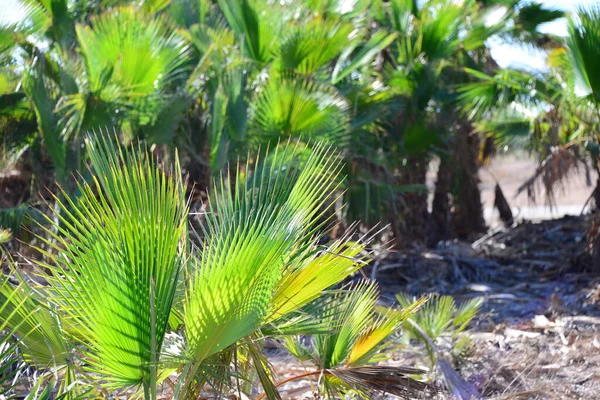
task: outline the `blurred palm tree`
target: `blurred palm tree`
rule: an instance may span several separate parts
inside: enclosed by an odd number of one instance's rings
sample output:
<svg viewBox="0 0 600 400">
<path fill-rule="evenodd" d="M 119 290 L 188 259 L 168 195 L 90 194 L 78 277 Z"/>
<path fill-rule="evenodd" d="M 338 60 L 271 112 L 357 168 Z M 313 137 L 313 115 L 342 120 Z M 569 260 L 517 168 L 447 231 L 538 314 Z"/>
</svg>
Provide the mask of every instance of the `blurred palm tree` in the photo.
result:
<svg viewBox="0 0 600 400">
<path fill-rule="evenodd" d="M 597 30 L 600 19 L 598 8 L 579 9 L 577 15 L 569 18 L 568 37 L 559 40 L 561 47 L 553 48 L 548 55 L 548 71 L 531 71 L 511 69 L 499 69 L 491 76 L 471 70 L 467 71 L 478 80 L 460 88 L 462 106 L 469 118 L 475 121 L 478 128 L 499 146 L 521 147 L 537 155 L 541 164 L 518 191 L 526 191 L 532 200 L 536 200 L 540 187 L 544 192 L 547 203 L 554 205 L 556 191 L 573 172 L 584 169 L 589 180 L 589 169 L 594 168 L 597 172 L 599 111 L 594 78 L 599 60 L 595 52 L 600 45 L 600 37 Z"/>
<path fill-rule="evenodd" d="M 466 235 L 484 229 L 477 179 L 480 141 L 471 121 L 459 113 L 456 86 L 476 80 L 464 67 L 492 75 L 496 67 L 486 43 L 494 37 L 534 44 L 543 41 L 537 27 L 562 15 L 558 12 L 510 0 L 458 3 L 448 0 L 370 2 L 292 1 L 272 3 L 259 0 L 100 2 L 22 0 L 23 20 L 0 29 L 0 46 L 5 63 L 0 88 L 4 94 L 7 133 L 2 137 L 13 164 L 20 154 L 37 155 L 26 158 L 36 177 L 50 172 L 63 187 L 75 189 L 71 175 L 87 158 L 81 139 L 85 132 L 108 128 L 119 130 L 123 142 L 144 138 L 165 161 L 174 158 L 174 149 L 178 147 L 184 167 L 201 191 L 233 160 L 246 160 L 249 150 L 276 146 L 280 140 L 302 141 L 309 147 L 316 141 L 336 144 L 347 160 L 346 209 L 343 214 L 347 220 L 361 219 L 367 228 L 381 221 L 390 222 L 399 244 L 412 239 L 436 241 L 455 233 Z M 426 172 L 433 156 L 441 159 L 431 217 L 427 209 Z M 500 10 L 502 17 L 494 22 L 490 16 Z"/>
</svg>

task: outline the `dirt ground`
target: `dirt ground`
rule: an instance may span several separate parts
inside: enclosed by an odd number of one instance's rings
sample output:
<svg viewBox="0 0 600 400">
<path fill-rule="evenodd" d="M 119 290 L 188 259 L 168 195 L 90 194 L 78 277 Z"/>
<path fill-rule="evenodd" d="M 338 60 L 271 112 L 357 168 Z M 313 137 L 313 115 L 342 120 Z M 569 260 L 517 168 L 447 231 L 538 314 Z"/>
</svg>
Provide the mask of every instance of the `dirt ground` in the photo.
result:
<svg viewBox="0 0 600 400">
<path fill-rule="evenodd" d="M 589 228 L 590 217 L 565 217 L 536 223 L 525 222 L 515 228 L 491 233 L 472 244 L 455 242 L 431 251 L 391 256 L 394 261 L 380 266 L 377 276 L 387 297 L 401 291 L 450 294 L 459 302 L 475 297 L 482 297 L 485 302 L 477 319 L 468 332 L 473 341 L 469 352 L 456 367 L 464 378 L 475 386 L 484 398 L 507 399 L 600 399 L 600 279 L 588 273 L 591 260 L 585 252 L 585 234 Z"/>
<path fill-rule="evenodd" d="M 585 252 L 586 236 L 592 218 L 577 216 L 550 220 L 537 223 L 525 222 L 513 228 L 495 230 L 473 243 L 451 242 L 432 250 L 419 249 L 386 255 L 365 272 L 379 281 L 383 303 L 390 304 L 396 293 L 407 292 L 417 296 L 427 293 L 451 294 L 459 302 L 480 296 L 484 301 L 482 309 L 467 331 L 471 343 L 459 358 L 449 358 L 460 375 L 486 399 L 600 399 L 600 277 L 589 274 L 591 259 Z M 404 351 L 389 354 L 388 364 L 427 366 L 418 346 L 415 351 Z M 303 370 L 282 352 L 273 357 L 275 369 L 282 380 Z M 311 399 L 310 381 L 298 381 L 286 387 L 284 398 Z M 442 394 L 437 398 L 451 398 Z"/>
<path fill-rule="evenodd" d="M 388 254 L 365 270 L 366 274 L 380 283 L 382 304 L 390 305 L 396 293 L 403 292 L 417 296 L 430 293 L 452 295 L 458 303 L 480 296 L 484 301 L 481 311 L 466 332 L 471 341 L 467 351 L 458 358 L 451 359 L 453 366 L 463 379 L 485 399 L 600 399 L 600 276 L 590 274 L 591 260 L 586 251 L 586 235 L 592 223 L 592 218 L 580 215 L 594 187 L 587 185 L 584 173 L 571 178 L 568 184 L 557 191 L 555 208 L 550 208 L 543 202 L 544 194 L 540 194 L 541 204 L 531 203 L 526 194 L 516 195 L 519 187 L 535 169 L 537 162 L 524 156 L 510 155 L 497 158 L 480 172 L 482 199 L 490 232 L 473 243 L 453 242 L 442 244 L 434 249 L 420 249 Z M 508 229 L 502 227 L 493 206 L 496 181 L 500 185 L 512 208 L 518 225 Z M 418 343 L 412 352 L 406 350 L 389 354 L 387 364 L 428 367 Z M 282 351 L 276 350 L 272 358 L 278 377 L 282 379 L 305 371 Z M 311 381 L 303 380 L 285 386 L 284 399 L 312 399 Z M 433 165 L 428 177 L 428 185 L 433 186 L 437 166 Z M 441 393 L 438 398 L 452 398 Z"/>
</svg>

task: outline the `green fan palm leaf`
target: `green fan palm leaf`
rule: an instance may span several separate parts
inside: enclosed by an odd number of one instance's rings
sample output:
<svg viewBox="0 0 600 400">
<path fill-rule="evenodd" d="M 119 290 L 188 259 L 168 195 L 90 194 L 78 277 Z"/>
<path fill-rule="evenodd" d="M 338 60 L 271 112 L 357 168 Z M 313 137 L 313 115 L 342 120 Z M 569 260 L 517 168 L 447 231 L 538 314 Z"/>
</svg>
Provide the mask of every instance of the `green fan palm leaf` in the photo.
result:
<svg viewBox="0 0 600 400">
<path fill-rule="evenodd" d="M 138 99 L 155 94 L 168 84 L 183 68 L 188 56 L 188 44 L 183 40 L 163 17 L 153 17 L 131 7 L 122 7 L 92 18 L 92 26 L 77 26 L 77 36 L 85 63 L 87 78 L 92 92 L 97 93 L 104 100 L 125 105 Z"/>
<path fill-rule="evenodd" d="M 313 374 L 322 375 L 320 382 L 326 395 L 333 398 L 348 396 L 363 398 L 369 398 L 372 391 L 388 391 L 395 394 L 415 394 L 427 389 L 428 385 L 411 379 L 406 375 L 422 372 L 416 369 L 400 367 L 368 366 L 377 360 L 375 356 L 385 345 L 385 340 L 397 331 L 403 322 L 421 306 L 423 300 L 412 303 L 402 311 L 390 309 L 377 313 L 374 308 L 378 300 L 378 291 L 374 284 L 363 281 L 343 288 L 333 293 L 327 307 L 323 308 L 320 316 L 329 322 L 330 330 L 316 335 L 308 346 L 301 343 L 299 339 L 287 338 L 284 343 L 291 353 L 302 360 L 310 360 L 318 369 Z"/>
<path fill-rule="evenodd" d="M 362 333 L 366 330 L 373 321 L 373 308 L 378 298 L 377 288 L 373 285 L 363 283 L 349 289 L 344 295 L 339 295 L 340 306 L 343 311 L 338 314 L 340 325 L 339 329 L 334 334 L 328 335 L 320 335 L 316 337 L 316 346 L 318 350 L 319 358 L 322 363 L 322 367 L 327 369 L 342 365 L 349 357 L 352 351 L 354 345 Z M 333 308 L 333 312 L 339 312 Z"/>
<path fill-rule="evenodd" d="M 52 228 L 45 228 L 51 240 L 43 239 L 56 253 L 46 253 L 50 260 L 49 264 L 39 263 L 55 273 L 46 277 L 51 286 L 47 291 L 47 296 L 65 316 L 65 322 L 73 338 L 84 346 L 89 369 L 104 376 L 115 388 L 142 384 L 148 389 L 156 379 L 156 366 L 175 294 L 176 282 L 185 258 L 185 245 L 187 209 L 179 166 L 174 169 L 172 177 L 157 168 L 148 154 L 139 149 L 140 154 L 130 153 L 106 141 L 95 139 L 86 143 L 95 173 L 94 186 L 83 184 L 79 186 L 80 196 L 76 202 L 65 194 L 66 202 L 56 199 L 61 211 L 57 223 L 52 223 Z"/>
<path fill-rule="evenodd" d="M 335 180 L 339 167 L 330 150 L 318 146 L 309 157 L 291 169 L 287 163 L 290 155 L 296 152 L 295 147 L 291 146 L 276 150 L 252 176 L 242 180 L 238 171 L 234 192 L 223 180 L 215 189 L 213 204 L 205 219 L 205 236 L 198 263 L 192 270 L 184 304 L 184 316 L 187 344 L 193 358 L 198 361 L 228 346 L 257 329 L 268 315 L 273 294 L 287 263 L 299 247 L 305 246 L 306 238 L 312 231 L 312 222 Z"/>
<path fill-rule="evenodd" d="M 581 8 L 577 11 L 578 22 L 573 18 L 569 18 L 568 31 L 568 35 L 566 39 L 569 57 L 575 73 L 577 84 L 583 95 L 591 95 L 591 99 L 597 104 L 600 103 L 600 12 L 600 7 L 594 7 L 589 9 Z"/>
<path fill-rule="evenodd" d="M 291 76 L 270 78 L 266 85 L 251 104 L 252 116 L 250 123 L 250 129 L 258 137 L 261 142 L 274 143 L 281 137 L 309 139 L 331 143 L 336 143 L 339 148 L 343 148 L 348 139 L 349 117 L 349 106 L 346 99 L 332 88 L 307 79 Z"/>
<path fill-rule="evenodd" d="M 71 356 L 69 346 L 63 335 L 60 322 L 56 313 L 38 299 L 36 294 L 31 288 L 32 283 L 25 282 L 19 278 L 16 283 L 12 283 L 9 276 L 2 276 L 0 283 L 0 331 L 8 330 L 8 337 L 13 336 L 17 338 L 17 344 L 23 354 L 26 361 L 42 369 L 54 369 L 64 367 L 68 364 Z M 14 351 L 14 347 L 10 347 L 11 351 Z"/>
<path fill-rule="evenodd" d="M 294 70 L 302 74 L 311 74 L 319 69 L 341 54 L 343 49 L 347 46 L 350 39 L 350 34 L 355 30 L 351 23 L 345 23 L 334 20 L 313 20 L 304 25 L 292 28 L 290 32 L 281 41 L 277 54 L 277 62 L 280 69 L 285 70 Z"/>
</svg>

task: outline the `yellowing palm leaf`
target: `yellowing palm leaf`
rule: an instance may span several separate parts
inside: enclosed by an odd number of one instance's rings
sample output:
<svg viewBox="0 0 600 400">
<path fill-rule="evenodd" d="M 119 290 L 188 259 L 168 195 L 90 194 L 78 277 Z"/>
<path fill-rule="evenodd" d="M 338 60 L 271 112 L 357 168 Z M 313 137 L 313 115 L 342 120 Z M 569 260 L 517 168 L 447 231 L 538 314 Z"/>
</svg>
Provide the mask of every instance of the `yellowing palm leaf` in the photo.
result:
<svg viewBox="0 0 600 400">
<path fill-rule="evenodd" d="M 206 217 L 204 237 L 197 265 L 192 269 L 184 303 L 184 321 L 186 328 L 186 339 L 190 355 L 197 363 L 257 329 L 266 317 L 269 310 L 273 293 L 288 262 L 298 249 L 306 245 L 308 235 L 313 229 L 313 219 L 319 214 L 319 208 L 334 186 L 339 167 L 337 159 L 329 149 L 316 146 L 308 157 L 293 165 L 289 163 L 291 154 L 296 154 L 297 147 L 290 145 L 278 149 L 261 164 L 254 174 L 242 179 L 240 171 L 233 190 L 222 179 L 215 191 L 210 210 Z M 288 313 L 297 307 L 287 307 L 282 300 L 280 304 Z"/>
</svg>

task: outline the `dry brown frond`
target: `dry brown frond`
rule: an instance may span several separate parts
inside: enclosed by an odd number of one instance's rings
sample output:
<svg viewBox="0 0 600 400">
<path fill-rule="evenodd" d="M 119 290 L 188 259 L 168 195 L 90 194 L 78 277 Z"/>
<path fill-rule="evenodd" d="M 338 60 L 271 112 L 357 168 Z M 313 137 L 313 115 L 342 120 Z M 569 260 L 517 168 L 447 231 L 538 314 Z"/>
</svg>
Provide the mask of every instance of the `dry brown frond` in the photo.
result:
<svg viewBox="0 0 600 400">
<path fill-rule="evenodd" d="M 383 392 L 392 394 L 402 397 L 414 398 L 420 396 L 425 392 L 438 390 L 433 385 L 413 379 L 410 375 L 422 374 L 424 371 L 416 368 L 397 366 L 363 366 L 365 367 L 342 368 L 329 370 L 325 372 L 339 379 L 349 386 L 357 390 L 368 392 L 375 391 Z"/>
<path fill-rule="evenodd" d="M 551 207 L 555 207 L 557 190 L 564 190 L 564 186 L 568 178 L 578 173 L 583 169 L 587 171 L 589 167 L 584 158 L 579 155 L 577 151 L 577 146 L 568 146 L 554 147 L 551 152 L 540 164 L 533 175 L 528 179 L 518 188 L 516 196 L 525 191 L 532 202 L 536 203 L 541 192 L 545 194 L 546 203 Z"/>
</svg>

